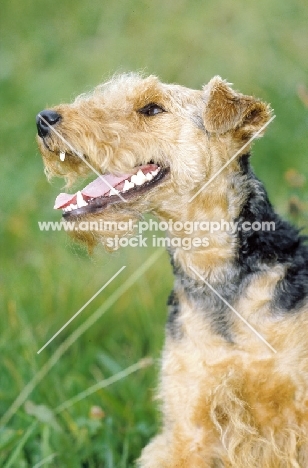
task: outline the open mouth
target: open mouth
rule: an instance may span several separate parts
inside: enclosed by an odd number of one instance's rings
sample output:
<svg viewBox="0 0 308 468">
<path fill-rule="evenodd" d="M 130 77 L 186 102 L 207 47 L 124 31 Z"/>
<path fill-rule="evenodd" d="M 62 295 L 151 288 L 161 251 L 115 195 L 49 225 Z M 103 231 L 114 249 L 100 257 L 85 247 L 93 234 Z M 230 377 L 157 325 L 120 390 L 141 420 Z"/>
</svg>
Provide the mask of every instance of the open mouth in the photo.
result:
<svg viewBox="0 0 308 468">
<path fill-rule="evenodd" d="M 122 202 L 126 201 L 149 190 L 153 187 L 161 182 L 169 172 L 170 168 L 163 168 L 155 164 L 150 164 L 139 166 L 135 168 L 133 173 L 116 176 L 109 174 L 102 175 L 86 186 L 86 187 L 74 194 L 60 193 L 56 199 L 54 209 L 63 209 L 63 217 L 80 216 L 101 211 L 111 204 Z"/>
</svg>

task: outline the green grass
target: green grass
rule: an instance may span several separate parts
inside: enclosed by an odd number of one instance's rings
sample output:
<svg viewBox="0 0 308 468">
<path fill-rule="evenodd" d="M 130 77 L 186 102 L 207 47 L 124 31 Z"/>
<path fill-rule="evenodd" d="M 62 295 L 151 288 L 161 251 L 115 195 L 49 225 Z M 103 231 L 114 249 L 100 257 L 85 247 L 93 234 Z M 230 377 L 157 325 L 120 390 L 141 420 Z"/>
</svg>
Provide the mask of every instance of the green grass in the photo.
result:
<svg viewBox="0 0 308 468">
<path fill-rule="evenodd" d="M 59 220 L 59 214 L 52 211 L 53 201 L 63 182 L 55 181 L 50 186 L 44 177 L 42 162 L 35 144 L 35 116 L 38 111 L 56 103 L 69 100 L 118 71 L 141 70 L 159 75 L 165 81 L 176 82 L 192 87 L 200 87 L 216 74 L 223 76 L 243 92 L 254 94 L 272 103 L 277 117 L 264 138 L 255 145 L 253 161 L 257 173 L 264 181 L 272 200 L 281 213 L 301 223 L 306 222 L 307 182 L 299 187 L 285 178 L 286 171 L 293 168 L 307 178 L 308 110 L 298 95 L 298 85 L 308 85 L 308 5 L 302 0 L 261 0 L 257 3 L 189 0 L 78 1 L 50 2 L 3 0 L 1 4 L 0 82 L 1 198 L 0 216 L 1 252 L 1 316 L 0 413 L 5 415 L 19 395 L 23 396 L 0 431 L 0 467 L 70 467 L 95 468 L 130 467 L 142 448 L 158 428 L 159 417 L 152 400 L 157 380 L 157 364 L 144 368 L 56 413 L 56 408 L 98 382 L 116 374 L 146 356 L 158 359 L 163 342 L 166 302 L 172 283 L 171 269 L 166 254 L 159 258 L 93 325 L 71 344 L 42 378 L 38 378 L 62 344 L 92 316 L 153 254 L 153 249 L 123 249 L 110 256 L 98 250 L 92 258 L 70 242 L 63 232 L 39 232 L 37 220 Z M 128 266 L 39 356 L 37 351 L 123 264 Z M 99 405 L 105 416 L 96 420 L 90 410 Z M 34 387 L 28 395 L 25 390 L 32 381 Z"/>
</svg>

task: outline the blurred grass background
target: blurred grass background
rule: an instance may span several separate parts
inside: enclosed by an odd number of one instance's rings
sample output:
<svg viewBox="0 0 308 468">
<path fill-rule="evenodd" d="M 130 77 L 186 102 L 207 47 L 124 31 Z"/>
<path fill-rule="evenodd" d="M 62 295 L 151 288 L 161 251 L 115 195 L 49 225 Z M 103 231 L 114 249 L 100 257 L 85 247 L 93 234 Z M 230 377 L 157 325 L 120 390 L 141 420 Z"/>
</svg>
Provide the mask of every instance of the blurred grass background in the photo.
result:
<svg viewBox="0 0 308 468">
<path fill-rule="evenodd" d="M 1 316 L 0 411 L 3 416 L 21 392 L 47 362 L 62 342 L 102 305 L 119 286 L 153 254 L 151 249 L 124 249 L 112 255 L 97 251 L 91 259 L 79 248 L 71 244 L 64 232 L 40 232 L 36 221 L 59 220 L 59 213 L 53 212 L 53 201 L 63 183 L 58 181 L 48 184 L 43 173 L 43 166 L 35 142 L 35 116 L 41 109 L 69 100 L 119 71 L 141 70 L 159 75 L 162 80 L 199 88 L 215 74 L 220 74 L 242 92 L 255 95 L 271 103 L 277 116 L 263 139 L 255 145 L 253 161 L 256 172 L 264 181 L 273 202 L 282 214 L 301 224 L 307 223 L 308 93 L 308 3 L 303 0 L 262 0 L 258 2 L 211 0 L 160 0 L 72 1 L 2 0 L 0 16 L 0 57 L 1 225 Z M 100 390 L 56 415 L 52 410 L 97 382 L 112 375 L 146 356 L 159 358 L 166 315 L 165 303 L 172 285 L 172 276 L 165 253 L 113 306 L 68 349 L 49 372 L 17 406 L 13 416 L 4 419 L 0 432 L 0 467 L 30 467 L 129 467 L 158 426 L 158 417 L 152 400 L 157 379 L 157 366 L 145 368 L 105 389 Z M 38 356 L 37 350 L 123 265 L 128 266 L 77 319 Z"/>
</svg>

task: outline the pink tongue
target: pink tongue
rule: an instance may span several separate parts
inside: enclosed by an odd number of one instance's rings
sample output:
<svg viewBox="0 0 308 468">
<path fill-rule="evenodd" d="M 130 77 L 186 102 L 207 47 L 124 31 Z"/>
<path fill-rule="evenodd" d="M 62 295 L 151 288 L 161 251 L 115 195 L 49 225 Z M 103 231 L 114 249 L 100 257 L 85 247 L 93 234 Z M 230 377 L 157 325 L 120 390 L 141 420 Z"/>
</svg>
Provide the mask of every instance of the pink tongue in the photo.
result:
<svg viewBox="0 0 308 468">
<path fill-rule="evenodd" d="M 99 177 L 89 184 L 83 189 L 81 191 L 82 194 L 90 198 L 94 198 L 105 195 L 106 193 L 110 191 L 111 187 L 116 187 L 120 183 L 131 176 L 133 174 L 123 174 L 117 177 L 110 174 Z"/>
<path fill-rule="evenodd" d="M 90 198 L 95 198 L 104 195 L 110 191 L 111 187 L 115 187 L 123 181 L 131 176 L 131 174 L 123 174 L 119 177 L 110 174 L 99 177 L 92 182 L 87 185 L 81 192 L 86 200 Z M 57 197 L 55 201 L 54 209 L 60 209 L 65 207 L 71 204 L 76 204 L 76 194 L 60 193 Z"/>
</svg>

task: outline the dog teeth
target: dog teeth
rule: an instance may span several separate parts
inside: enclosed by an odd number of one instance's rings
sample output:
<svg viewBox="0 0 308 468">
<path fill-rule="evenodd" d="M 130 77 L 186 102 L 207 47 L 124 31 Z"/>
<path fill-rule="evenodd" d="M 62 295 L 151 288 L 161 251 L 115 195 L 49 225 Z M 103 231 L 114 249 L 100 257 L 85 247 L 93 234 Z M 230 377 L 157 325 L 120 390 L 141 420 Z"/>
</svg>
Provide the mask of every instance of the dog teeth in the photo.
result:
<svg viewBox="0 0 308 468">
<path fill-rule="evenodd" d="M 69 212 L 75 209 L 77 209 L 77 204 L 70 204 L 70 205 L 64 208 L 63 207 L 63 212 Z"/>
<path fill-rule="evenodd" d="M 65 152 L 61 151 L 60 154 L 60 161 L 63 162 L 64 162 L 66 154 Z"/>
<path fill-rule="evenodd" d="M 83 198 L 82 193 L 79 191 L 78 191 L 76 196 L 77 200 L 77 207 L 80 208 L 84 206 L 87 206 L 88 204 Z"/>
<path fill-rule="evenodd" d="M 124 183 L 124 185 L 122 191 L 122 192 L 126 192 L 127 191 L 135 186 L 135 184 L 128 181 L 128 179 L 126 179 Z"/>
<path fill-rule="evenodd" d="M 64 213 L 73 211 L 74 210 L 78 208 L 80 208 L 84 206 L 87 206 L 88 204 L 83 198 L 81 193 L 77 192 L 76 198 L 77 196 L 77 204 L 71 204 L 68 206 L 63 208 L 62 210 Z M 82 197 L 82 202 L 80 197 L 80 196 Z M 78 195 L 79 193 L 81 194 L 79 195 Z"/>
<path fill-rule="evenodd" d="M 147 180 L 147 179 L 145 175 L 142 171 L 143 170 L 139 170 L 137 173 L 138 182 L 137 185 L 140 185 L 144 184 Z"/>
<path fill-rule="evenodd" d="M 138 170 L 137 174 L 132 176 L 131 178 L 131 182 L 139 186 L 143 184 L 148 180 L 142 171 L 143 170 Z"/>
<path fill-rule="evenodd" d="M 126 192 L 132 188 L 136 186 L 140 186 L 147 182 L 151 181 L 158 173 L 160 170 L 160 168 L 158 168 L 154 171 L 144 174 L 140 168 L 138 171 L 135 175 L 131 176 L 130 180 L 126 179 L 123 187 L 122 192 Z"/>
<path fill-rule="evenodd" d="M 161 168 L 157 168 L 155 171 L 151 171 L 152 176 L 155 177 L 158 173 L 160 169 Z"/>
<path fill-rule="evenodd" d="M 143 181 L 142 183 L 140 179 L 139 181 L 139 177 L 137 175 L 133 175 L 131 178 L 131 182 L 134 183 L 134 184 L 140 186 L 138 185 L 142 185 Z"/>
<path fill-rule="evenodd" d="M 161 168 L 159 167 L 155 170 L 144 174 L 140 168 L 137 173 L 130 178 L 125 180 L 123 187 L 121 191 L 123 193 L 128 191 L 136 186 L 140 186 L 147 182 L 151 181 L 158 173 Z M 84 207 L 88 205 L 88 203 L 83 197 L 81 191 L 78 191 L 76 195 L 76 204 L 71 204 L 68 206 L 63 208 L 62 211 L 65 213 L 70 212 L 78 208 Z M 120 193 L 117 189 L 113 187 L 110 190 L 107 196 L 117 195 Z M 64 161 L 66 156 L 65 152 L 60 151 L 60 160 Z M 91 197 L 90 201 L 94 199 Z"/>
<path fill-rule="evenodd" d="M 160 166 L 155 170 L 144 174 L 140 168 L 135 175 L 131 176 L 130 180 L 126 179 L 124 183 L 123 187 L 121 191 L 123 193 L 128 191 L 136 186 L 140 186 L 147 182 L 151 181 L 158 173 L 160 170 Z M 68 206 L 63 208 L 62 211 L 65 213 L 70 212 L 78 208 L 84 207 L 88 205 L 88 203 L 83 197 L 81 191 L 78 191 L 76 195 L 76 204 L 71 204 Z M 118 195 L 120 192 L 113 187 L 110 190 L 107 196 Z M 65 152 L 60 151 L 60 160 L 63 161 L 65 160 Z M 93 201 L 93 198 L 89 199 Z"/>
<path fill-rule="evenodd" d="M 115 195 L 119 194 L 119 191 L 114 188 L 112 188 L 109 193 L 109 196 Z"/>
</svg>

